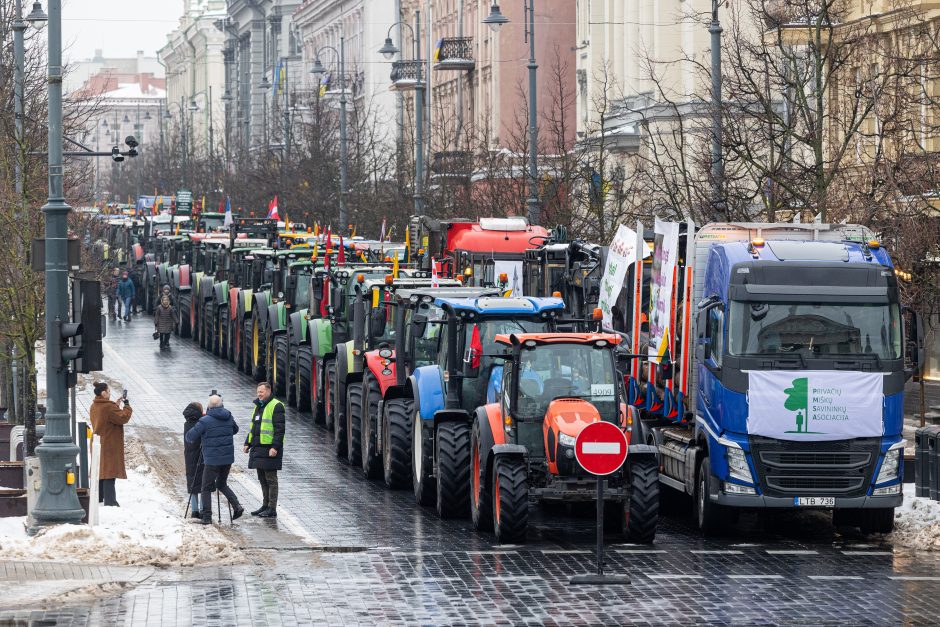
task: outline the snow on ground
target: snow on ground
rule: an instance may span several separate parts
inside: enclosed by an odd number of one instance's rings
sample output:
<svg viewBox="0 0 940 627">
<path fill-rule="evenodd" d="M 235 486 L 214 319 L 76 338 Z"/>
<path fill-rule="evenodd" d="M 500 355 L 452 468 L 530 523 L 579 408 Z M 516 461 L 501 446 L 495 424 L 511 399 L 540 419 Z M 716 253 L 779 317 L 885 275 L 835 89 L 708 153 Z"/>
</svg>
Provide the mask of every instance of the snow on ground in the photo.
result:
<svg viewBox="0 0 940 627">
<path fill-rule="evenodd" d="M 192 519 L 181 518 L 186 503 L 168 502 L 166 495 L 158 488 L 148 465 L 140 465 L 127 471 L 128 480 L 117 480 L 117 494 L 120 507 L 99 507 L 99 525 L 93 527 L 82 525 L 61 525 L 42 530 L 33 538 L 25 533 L 25 517 L 0 518 L 0 559 L 31 559 L 128 565 L 187 566 L 214 564 L 230 564 L 242 561 L 243 557 L 236 544 L 216 527 L 204 527 Z"/>
<path fill-rule="evenodd" d="M 893 539 L 899 544 L 910 548 L 926 550 L 940 550 L 940 502 L 921 497 L 915 497 L 915 485 L 910 483 L 903 486 L 904 499 L 902 506 L 896 509 Z"/>
</svg>

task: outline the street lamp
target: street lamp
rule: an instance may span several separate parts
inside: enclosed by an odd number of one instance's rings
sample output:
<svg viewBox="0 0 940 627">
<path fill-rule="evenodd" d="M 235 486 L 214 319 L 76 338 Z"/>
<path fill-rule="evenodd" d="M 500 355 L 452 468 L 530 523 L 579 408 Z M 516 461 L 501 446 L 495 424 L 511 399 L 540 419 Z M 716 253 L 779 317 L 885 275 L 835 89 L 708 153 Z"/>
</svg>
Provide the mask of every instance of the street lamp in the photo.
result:
<svg viewBox="0 0 940 627">
<path fill-rule="evenodd" d="M 49 18 L 43 10 L 40 1 L 34 1 L 30 14 L 26 16 L 25 20 L 30 23 L 39 23 L 48 21 Z M 20 14 L 19 10 L 18 8 L 17 15 Z"/>
<path fill-rule="evenodd" d="M 320 61 L 321 52 L 330 50 L 337 56 L 339 65 L 340 107 L 340 180 L 339 203 L 339 227 L 343 233 L 348 227 L 348 219 L 346 202 L 347 186 L 348 155 L 347 142 L 347 124 L 345 72 L 345 37 L 341 35 L 339 50 L 331 46 L 323 46 L 315 51 L 315 61 L 310 73 L 318 77 L 326 73 L 326 69 Z"/>
<path fill-rule="evenodd" d="M 529 44 L 529 58 L 527 66 L 529 77 L 529 171 L 528 197 L 526 201 L 528 217 L 530 224 L 539 224 L 540 212 L 538 196 L 537 145 L 538 139 L 537 116 L 537 66 L 535 56 L 534 4 L 535 0 L 525 0 L 524 9 L 526 15 L 525 34 L 525 39 Z M 498 32 L 502 26 L 510 21 L 500 10 L 498 4 L 492 3 L 490 13 L 483 21 L 494 32 Z"/>
<path fill-rule="evenodd" d="M 407 22 L 400 21 L 390 26 L 384 44 L 378 51 L 386 58 L 390 60 L 399 52 L 399 48 L 394 44 L 391 38 L 392 29 L 398 26 L 407 27 L 411 33 L 414 43 L 414 60 L 416 67 L 415 98 L 415 134 L 416 144 L 414 194 L 414 216 L 420 216 L 424 214 L 423 184 L 424 174 L 424 123 L 423 119 L 424 109 L 424 85 L 422 81 L 422 64 L 420 44 L 421 37 L 420 26 L 420 11 L 415 10 L 415 27 L 413 28 Z"/>
<path fill-rule="evenodd" d="M 709 26 L 709 32 L 711 36 L 712 112 L 711 155 L 712 194 L 713 209 L 720 217 L 727 218 L 727 209 L 725 205 L 723 190 L 724 184 L 724 165 L 722 151 L 722 103 L 721 84 L 722 80 L 721 65 L 721 39 L 722 29 L 718 17 L 718 9 L 723 0 L 712 0 L 712 19 Z"/>
</svg>

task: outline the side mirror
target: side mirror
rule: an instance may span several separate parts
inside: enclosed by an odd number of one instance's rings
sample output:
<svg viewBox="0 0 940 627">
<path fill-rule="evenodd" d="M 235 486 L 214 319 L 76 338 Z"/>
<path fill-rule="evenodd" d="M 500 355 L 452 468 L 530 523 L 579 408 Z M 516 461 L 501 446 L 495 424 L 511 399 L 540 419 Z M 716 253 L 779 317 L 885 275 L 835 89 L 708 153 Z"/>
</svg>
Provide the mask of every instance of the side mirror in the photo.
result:
<svg viewBox="0 0 940 627">
<path fill-rule="evenodd" d="M 369 334 L 374 338 L 384 336 L 386 325 L 386 313 L 384 307 L 379 306 L 371 311 L 370 318 Z"/>
<path fill-rule="evenodd" d="M 674 362 L 666 358 L 657 366 L 657 375 L 659 380 L 664 381 L 672 380 L 674 375 Z"/>
<path fill-rule="evenodd" d="M 414 337 L 419 337 L 423 336 L 425 332 L 427 327 L 428 321 L 426 316 L 421 314 L 415 314 L 412 320 L 413 334 Z"/>
<path fill-rule="evenodd" d="M 905 366 L 911 366 L 905 369 L 906 378 L 920 377 L 924 370 L 926 354 L 922 320 L 917 312 L 908 307 L 902 307 L 902 316 L 907 318 L 904 325 L 905 329 L 905 350 L 907 354 L 905 361 Z"/>
</svg>

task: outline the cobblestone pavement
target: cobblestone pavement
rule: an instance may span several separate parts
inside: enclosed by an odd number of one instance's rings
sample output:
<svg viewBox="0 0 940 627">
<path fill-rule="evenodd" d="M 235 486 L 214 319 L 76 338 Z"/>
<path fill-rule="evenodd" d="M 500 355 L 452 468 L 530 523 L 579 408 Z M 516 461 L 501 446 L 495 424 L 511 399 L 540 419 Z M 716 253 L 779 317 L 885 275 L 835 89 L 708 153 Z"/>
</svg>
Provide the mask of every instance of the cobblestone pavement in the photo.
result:
<svg viewBox="0 0 940 627">
<path fill-rule="evenodd" d="M 335 459 L 328 436 L 305 417 L 289 409 L 285 467 L 281 475 L 281 501 L 277 521 L 248 518 L 237 521 L 232 536 L 250 555 L 249 565 L 156 571 L 143 581 L 98 598 L 68 598 L 52 606 L 0 612 L 0 621 L 85 625 L 114 624 L 282 625 L 404 623 L 439 624 L 472 623 L 505 624 L 552 623 L 609 624 L 735 623 L 740 624 L 853 624 L 936 623 L 935 597 L 940 593 L 940 556 L 893 547 L 885 538 L 840 535 L 820 513 L 777 514 L 764 520 L 745 515 L 731 536 L 706 542 L 693 531 L 686 515 L 664 518 L 654 546 L 609 545 L 607 571 L 631 576 L 631 586 L 571 586 L 569 576 L 593 571 L 594 523 L 592 509 L 537 511 L 525 546 L 495 546 L 490 536 L 474 533 L 468 521 L 439 521 L 433 511 L 416 507 L 411 492 L 390 492 Z M 205 353 L 188 340 L 173 339 L 172 351 L 159 353 L 149 318 L 111 325 L 106 343 L 107 375 L 126 386 L 136 412 L 127 433 L 143 437 L 151 454 L 176 459 L 182 427 L 181 409 L 191 400 L 204 400 L 212 387 L 222 391 L 226 406 L 246 425 L 254 390 L 253 382 L 225 361 Z M 233 472 L 233 486 L 242 501 L 253 508 L 261 495 L 252 471 Z M 236 466 L 246 469 L 246 457 L 238 450 Z"/>
</svg>

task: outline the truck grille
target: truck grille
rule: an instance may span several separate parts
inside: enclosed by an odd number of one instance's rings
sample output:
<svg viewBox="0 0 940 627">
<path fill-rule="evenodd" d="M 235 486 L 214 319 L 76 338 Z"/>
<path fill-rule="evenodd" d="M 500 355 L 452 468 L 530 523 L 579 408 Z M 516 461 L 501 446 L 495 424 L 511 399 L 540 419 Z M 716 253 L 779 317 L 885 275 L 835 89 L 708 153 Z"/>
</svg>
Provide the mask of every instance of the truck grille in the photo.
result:
<svg viewBox="0 0 940 627">
<path fill-rule="evenodd" d="M 870 484 L 880 445 L 880 438 L 862 438 L 829 442 L 795 442 L 752 436 L 750 440 L 750 448 L 760 484 L 765 494 L 772 497 L 785 497 L 801 495 L 821 495 L 851 497 L 864 496 Z"/>
</svg>

